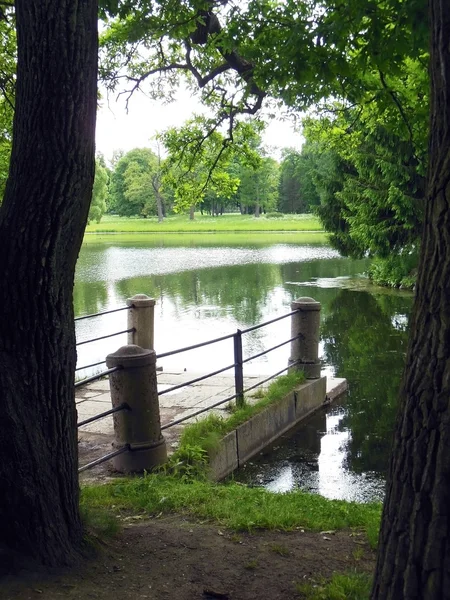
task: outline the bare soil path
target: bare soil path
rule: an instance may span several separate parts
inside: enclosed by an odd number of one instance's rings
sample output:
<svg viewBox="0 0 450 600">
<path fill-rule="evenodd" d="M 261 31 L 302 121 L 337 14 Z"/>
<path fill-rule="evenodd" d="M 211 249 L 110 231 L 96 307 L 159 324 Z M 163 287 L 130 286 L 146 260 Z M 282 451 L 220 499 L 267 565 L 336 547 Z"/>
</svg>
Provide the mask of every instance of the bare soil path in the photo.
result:
<svg viewBox="0 0 450 600">
<path fill-rule="evenodd" d="M 375 559 L 364 534 L 358 531 L 312 532 L 299 529 L 291 532 L 261 531 L 250 533 L 235 533 L 213 525 L 186 520 L 178 515 L 150 520 L 141 520 L 136 517 L 129 517 L 120 533 L 112 539 L 101 542 L 101 548 L 95 557 L 70 570 L 33 573 L 22 572 L 19 576 L 4 578 L 0 583 L 0 599 L 5 600 L 86 600 L 90 599 L 107 600 L 278 600 L 303 598 L 295 584 L 320 581 L 322 577 L 329 579 L 334 572 L 373 571 Z"/>
</svg>

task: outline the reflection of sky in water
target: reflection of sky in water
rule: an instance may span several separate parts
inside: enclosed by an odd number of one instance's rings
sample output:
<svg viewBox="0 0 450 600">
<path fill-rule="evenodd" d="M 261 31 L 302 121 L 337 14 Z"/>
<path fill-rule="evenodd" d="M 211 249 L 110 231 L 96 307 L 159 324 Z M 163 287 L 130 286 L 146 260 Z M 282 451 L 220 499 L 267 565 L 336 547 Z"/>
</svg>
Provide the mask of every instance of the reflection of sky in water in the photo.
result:
<svg viewBox="0 0 450 600">
<path fill-rule="evenodd" d="M 81 281 L 115 281 L 128 278 L 142 276 L 159 275 L 206 268 L 262 263 L 275 264 L 283 264 L 321 259 L 327 259 L 339 257 L 338 253 L 329 247 L 325 246 L 298 246 L 279 244 L 265 248 L 225 248 L 221 247 L 201 248 L 137 248 L 109 247 L 102 254 L 100 263 L 96 253 L 85 255 L 77 266 L 77 279 Z M 89 260 L 91 255 L 93 260 Z"/>
<path fill-rule="evenodd" d="M 327 413 L 316 414 L 309 422 L 298 427 L 290 437 L 286 436 L 278 441 L 280 445 L 269 448 L 256 459 L 249 463 L 236 474 L 236 479 L 280 493 L 298 489 L 319 494 L 327 498 L 363 502 L 382 500 L 384 493 L 384 479 L 380 474 L 370 473 L 357 473 L 348 468 L 347 461 L 347 443 L 351 434 L 347 429 L 339 427 L 346 410 L 342 407 L 329 408 Z"/>
<path fill-rule="evenodd" d="M 149 277 L 198 270 L 255 264 L 285 264 L 334 259 L 340 255 L 327 246 L 276 244 L 262 248 L 242 247 L 165 247 L 161 248 L 149 247 L 130 248 L 112 245 L 100 251 L 93 251 L 88 247 L 84 248 L 77 266 L 76 281 L 88 285 L 101 282 L 105 285 L 107 300 L 100 310 L 106 310 L 123 305 L 125 300 L 117 295 L 116 283 L 138 277 Z M 159 297 L 155 309 L 155 339 L 157 353 L 162 353 L 226 335 L 254 324 L 237 319 L 235 306 L 211 304 L 199 289 L 199 296 L 194 304 L 175 296 L 164 294 Z M 233 364 L 233 340 L 227 340 L 198 350 L 166 358 L 163 365 L 166 370 L 175 369 L 185 369 L 192 372 L 203 372 Z M 244 358 L 261 352 L 266 348 L 277 345 L 290 337 L 290 323 L 288 318 L 272 326 L 243 335 L 243 348 Z M 77 322 L 77 340 L 80 341 L 127 329 L 126 311 L 100 317 Z M 289 312 L 292 295 L 283 285 L 276 284 L 265 292 L 264 302 L 258 302 L 259 323 Z M 127 335 L 122 335 L 78 347 L 78 366 L 88 365 L 104 360 L 105 356 L 127 342 Z M 289 345 L 246 364 L 246 374 L 252 374 L 264 372 L 275 373 L 285 366 L 289 357 Z M 83 377 L 99 371 L 79 370 L 78 375 Z M 255 302 L 249 289 L 248 305 Z M 225 268 L 222 276 L 228 276 Z"/>
</svg>

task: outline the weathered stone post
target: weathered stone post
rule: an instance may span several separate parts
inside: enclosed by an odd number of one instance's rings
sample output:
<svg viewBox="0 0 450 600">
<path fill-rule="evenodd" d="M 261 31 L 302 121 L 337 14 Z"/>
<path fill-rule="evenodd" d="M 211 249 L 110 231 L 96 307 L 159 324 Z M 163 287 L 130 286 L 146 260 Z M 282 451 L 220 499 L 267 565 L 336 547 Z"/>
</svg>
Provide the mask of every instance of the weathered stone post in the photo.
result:
<svg viewBox="0 0 450 600">
<path fill-rule="evenodd" d="M 154 349 L 154 312 L 155 300 L 144 294 L 138 294 L 126 300 L 126 304 L 131 307 L 128 312 L 128 329 L 134 329 L 128 335 L 128 344 L 134 344 L 146 349 Z"/>
<path fill-rule="evenodd" d="M 165 440 L 161 433 L 156 370 L 156 353 L 152 350 L 147 350 L 135 345 L 126 345 L 106 357 L 107 368 L 121 367 L 121 369 L 109 375 L 111 397 L 113 409 L 125 403 L 131 409 L 114 413 L 114 421 L 115 441 L 113 445 L 119 447 L 129 444 L 130 451 L 117 456 L 113 460 L 114 467 L 122 473 L 141 472 L 162 464 L 167 460 L 167 452 Z"/>
<path fill-rule="evenodd" d="M 300 336 L 291 342 L 291 355 L 288 362 L 290 369 L 300 370 L 304 371 L 308 379 L 316 379 L 320 378 L 321 365 L 318 357 L 319 349 L 319 338 L 320 316 L 321 304 L 310 297 L 302 297 L 291 303 L 291 311 L 297 311 L 291 318 L 291 338 Z"/>
</svg>

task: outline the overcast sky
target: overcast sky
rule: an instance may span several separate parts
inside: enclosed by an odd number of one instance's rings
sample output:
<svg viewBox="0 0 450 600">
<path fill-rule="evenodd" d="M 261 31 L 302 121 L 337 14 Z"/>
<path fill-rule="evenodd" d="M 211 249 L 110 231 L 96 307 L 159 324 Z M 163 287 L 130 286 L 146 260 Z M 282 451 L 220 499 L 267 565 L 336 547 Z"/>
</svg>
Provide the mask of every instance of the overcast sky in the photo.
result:
<svg viewBox="0 0 450 600">
<path fill-rule="evenodd" d="M 181 90 L 178 94 L 178 101 L 169 104 L 153 101 L 141 93 L 136 93 L 130 100 L 127 114 L 123 97 L 118 100 L 112 95 L 108 98 L 104 97 L 97 118 L 97 133 L 96 137 L 97 151 L 103 153 L 107 160 L 111 158 L 113 151 L 121 149 L 125 152 L 137 147 L 151 147 L 153 138 L 156 134 L 171 126 L 180 126 L 196 112 L 201 113 L 200 107 L 195 99 L 190 97 L 189 92 Z M 265 145 L 273 148 L 271 155 L 279 159 L 279 153 L 276 148 L 292 147 L 300 149 L 302 141 L 300 133 L 294 131 L 293 125 L 287 122 L 277 120 L 270 123 L 263 136 L 263 141 Z"/>
</svg>

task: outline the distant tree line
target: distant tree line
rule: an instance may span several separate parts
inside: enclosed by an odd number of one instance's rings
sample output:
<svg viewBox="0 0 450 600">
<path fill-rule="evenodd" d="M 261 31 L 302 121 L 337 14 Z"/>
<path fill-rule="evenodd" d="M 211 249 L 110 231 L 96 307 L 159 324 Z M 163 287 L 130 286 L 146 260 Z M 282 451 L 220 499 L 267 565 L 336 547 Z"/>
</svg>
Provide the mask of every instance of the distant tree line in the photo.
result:
<svg viewBox="0 0 450 600">
<path fill-rule="evenodd" d="M 108 167 L 103 156 L 98 156 L 96 162 L 96 174 L 89 220 L 99 222 L 104 213 L 130 217 L 143 217 L 158 216 L 159 220 L 175 212 L 187 212 L 193 215 L 194 210 L 215 216 L 228 212 L 238 212 L 258 217 L 262 213 L 311 213 L 320 201 L 304 158 L 297 150 L 284 149 L 280 163 L 260 150 L 256 154 L 256 160 L 251 163 L 236 153 L 223 165 L 210 174 L 204 164 L 197 164 L 187 173 L 182 173 L 179 165 L 169 157 L 162 159 L 160 153 L 148 148 L 136 148 L 126 153 L 116 151 Z"/>
</svg>

